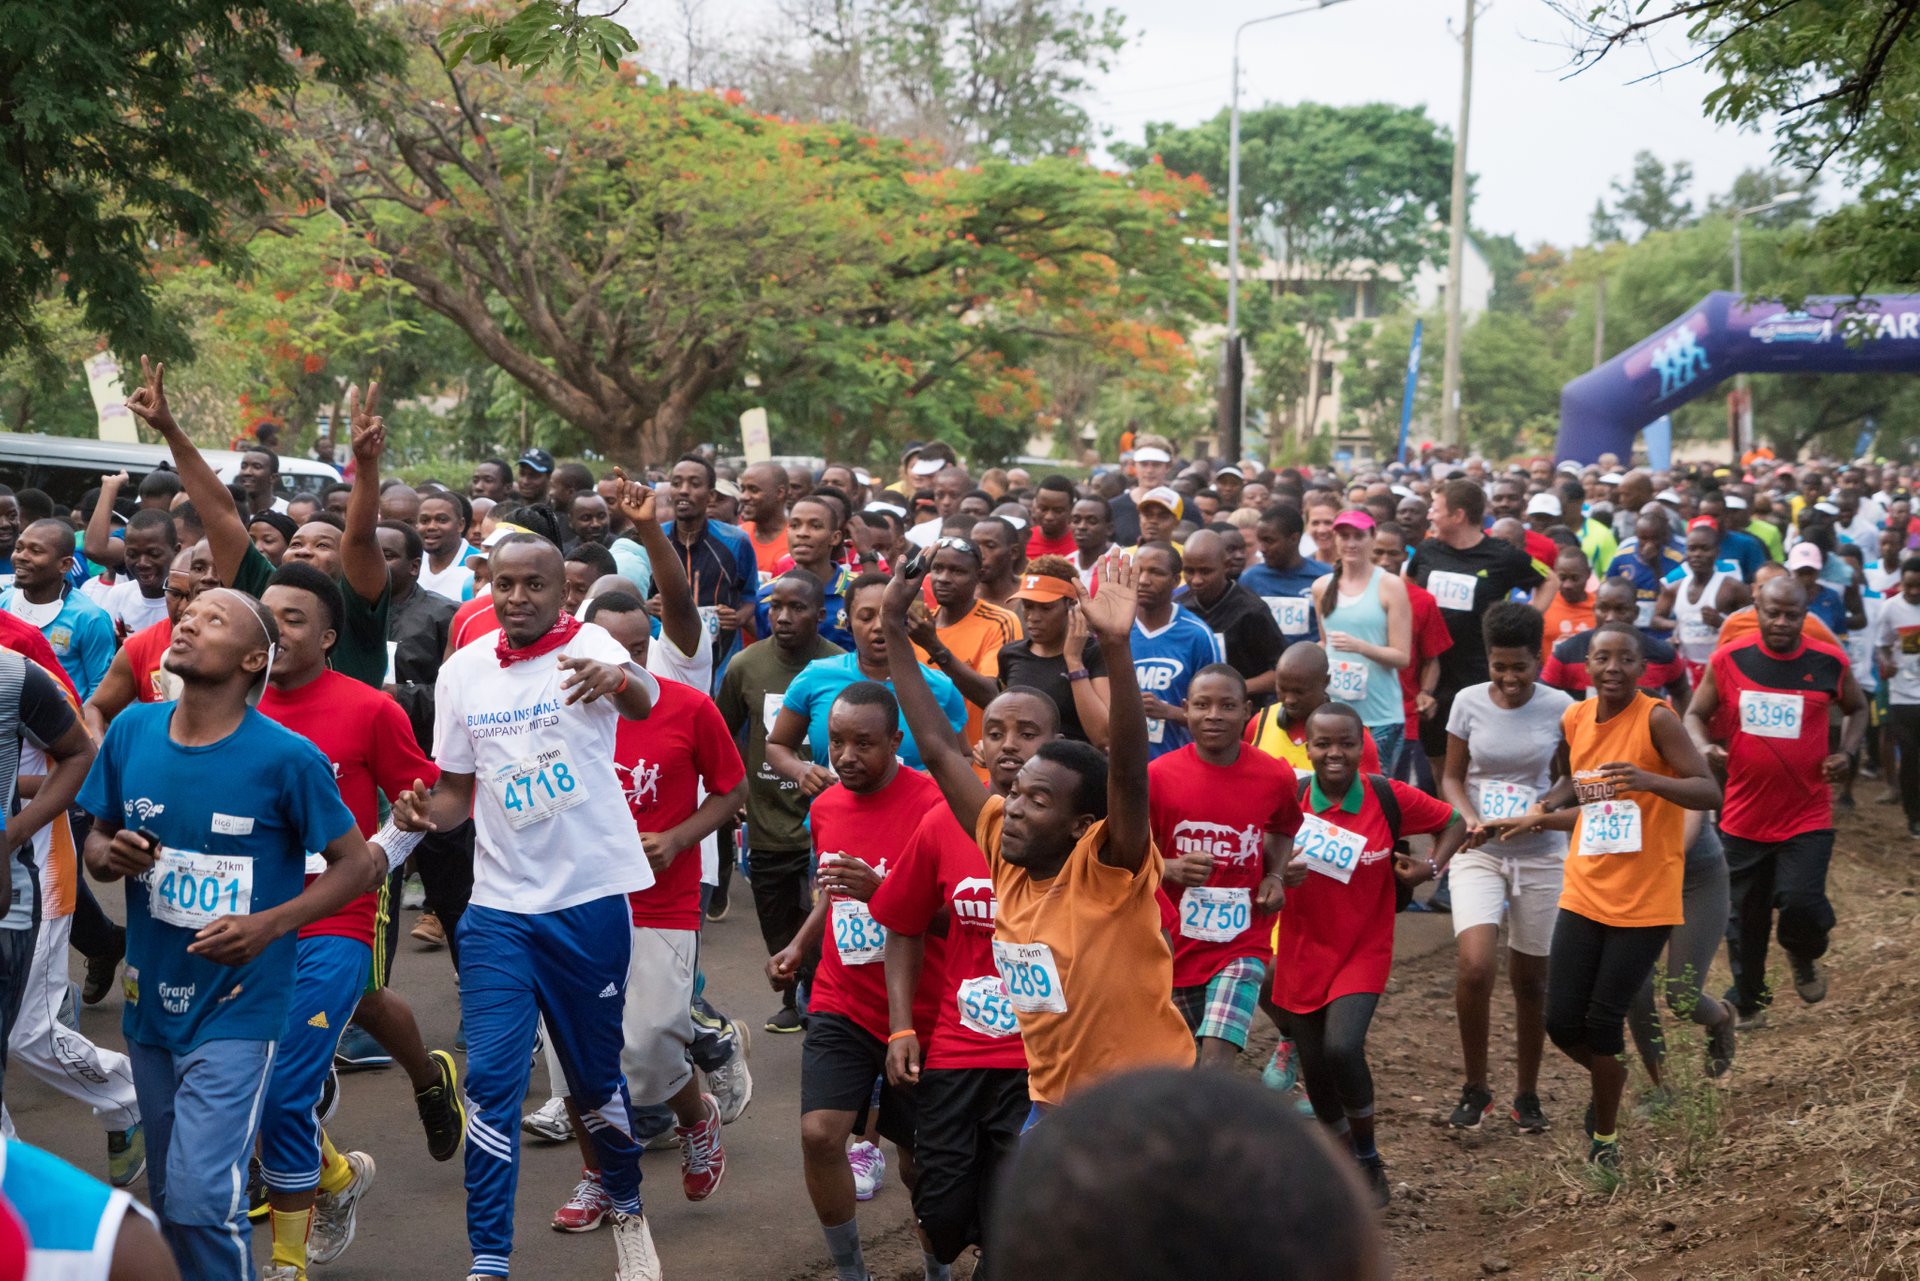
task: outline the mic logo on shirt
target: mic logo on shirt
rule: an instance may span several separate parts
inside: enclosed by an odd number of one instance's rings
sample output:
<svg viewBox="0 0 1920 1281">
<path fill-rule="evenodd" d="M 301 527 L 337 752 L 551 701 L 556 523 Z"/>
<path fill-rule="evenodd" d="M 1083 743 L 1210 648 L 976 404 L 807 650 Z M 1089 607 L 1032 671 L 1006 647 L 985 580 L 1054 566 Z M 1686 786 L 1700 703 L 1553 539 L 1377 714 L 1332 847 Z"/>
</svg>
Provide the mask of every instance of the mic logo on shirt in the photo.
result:
<svg viewBox="0 0 1920 1281">
<path fill-rule="evenodd" d="M 997 911 L 997 902 L 992 881 L 988 878 L 971 877 L 962 879 L 951 893 L 951 910 L 955 918 L 966 924 L 984 927 L 989 930 L 993 927 Z"/>
<path fill-rule="evenodd" d="M 1253 825 L 1238 829 L 1215 823 L 1184 820 L 1173 829 L 1173 843 L 1176 853 L 1182 856 L 1194 853 L 1205 853 L 1218 860 L 1239 863 L 1259 859 L 1262 855 L 1260 830 Z"/>
<path fill-rule="evenodd" d="M 630 806 L 637 808 L 649 808 L 658 802 L 657 789 L 660 771 L 660 765 L 649 765 L 643 759 L 630 768 L 615 762 L 615 774 L 624 779 L 623 791 Z"/>
</svg>

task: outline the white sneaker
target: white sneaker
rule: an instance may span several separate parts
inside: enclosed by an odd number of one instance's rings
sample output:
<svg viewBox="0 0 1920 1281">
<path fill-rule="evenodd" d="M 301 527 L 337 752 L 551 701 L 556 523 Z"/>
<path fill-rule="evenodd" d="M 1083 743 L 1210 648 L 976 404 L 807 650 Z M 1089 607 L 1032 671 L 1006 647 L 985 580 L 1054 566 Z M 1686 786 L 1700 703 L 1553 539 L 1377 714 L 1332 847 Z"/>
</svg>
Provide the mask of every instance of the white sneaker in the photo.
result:
<svg viewBox="0 0 1920 1281">
<path fill-rule="evenodd" d="M 522 1123 L 523 1131 L 550 1142 L 565 1142 L 574 1138 L 574 1130 L 563 1099 L 559 1097 L 552 1097 L 537 1110 L 525 1116 Z"/>
<path fill-rule="evenodd" d="M 848 1158 L 855 1177 L 856 1198 L 859 1202 L 873 1199 L 883 1182 L 886 1168 L 886 1160 L 883 1152 L 876 1143 L 856 1142 L 848 1149 Z"/>
<path fill-rule="evenodd" d="M 734 1053 L 718 1068 L 707 1074 L 709 1091 L 718 1104 L 722 1124 L 731 1124 L 744 1113 L 752 1098 L 753 1084 L 747 1061 L 750 1049 L 747 1027 L 730 1019 L 735 1035 Z"/>
<path fill-rule="evenodd" d="M 615 1281 L 662 1281 L 663 1271 L 644 1212 L 632 1216 L 615 1210 L 608 1216 L 611 1223 L 616 1247 L 616 1268 Z"/>
<path fill-rule="evenodd" d="M 322 1191 L 316 1199 L 308 1244 L 309 1264 L 325 1264 L 335 1260 L 353 1240 L 358 1201 L 370 1188 L 376 1173 L 375 1159 L 367 1152 L 353 1151 L 344 1155 L 353 1172 L 352 1182 L 338 1193 L 329 1194 Z"/>
<path fill-rule="evenodd" d="M 260 1281 L 302 1281 L 300 1270 L 292 1265 L 267 1266 L 260 1274 Z"/>
<path fill-rule="evenodd" d="M 421 879 L 417 874 L 407 878 L 403 884 L 402 897 L 402 908 L 406 910 L 419 910 L 424 907 L 425 899 L 424 887 Z"/>
</svg>

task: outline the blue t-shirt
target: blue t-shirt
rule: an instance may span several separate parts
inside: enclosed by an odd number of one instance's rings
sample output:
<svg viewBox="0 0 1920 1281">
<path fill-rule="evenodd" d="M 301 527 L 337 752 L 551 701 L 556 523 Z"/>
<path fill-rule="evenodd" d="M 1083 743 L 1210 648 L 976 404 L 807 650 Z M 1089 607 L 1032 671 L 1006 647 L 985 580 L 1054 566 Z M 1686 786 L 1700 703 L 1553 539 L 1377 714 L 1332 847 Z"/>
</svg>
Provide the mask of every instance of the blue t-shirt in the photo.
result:
<svg viewBox="0 0 1920 1281">
<path fill-rule="evenodd" d="M 860 674 L 857 653 L 852 653 L 816 660 L 803 669 L 786 690 L 783 707 L 808 719 L 808 738 L 812 761 L 830 766 L 828 719 L 833 702 L 847 686 L 869 678 Z M 965 699 L 947 676 L 922 664 L 922 673 L 956 733 L 964 733 L 967 717 Z M 903 735 L 897 756 L 910 768 L 921 771 L 926 768 L 903 716 L 899 724 Z M 890 680 L 883 682 L 891 692 L 893 686 Z"/>
<path fill-rule="evenodd" d="M 40 627 L 55 655 L 74 683 L 82 701 L 88 699 L 107 674 L 117 646 L 114 624 L 107 611 L 78 591 L 68 590 L 56 615 Z M 18 588 L 10 587 L 0 594 L 0 608 L 19 613 L 13 607 Z"/>
<path fill-rule="evenodd" d="M 1287 598 L 1308 599 L 1315 580 L 1332 572 L 1332 566 L 1314 559 L 1303 557 L 1300 566 L 1280 572 L 1264 564 L 1250 566 L 1242 572 L 1237 581 L 1258 596 L 1268 605 L 1281 629 L 1284 647 L 1297 641 L 1318 639 L 1317 625 L 1311 609 L 1280 603 Z"/>
<path fill-rule="evenodd" d="M 1646 564 L 1637 555 L 1638 539 L 1628 539 L 1620 548 L 1606 569 L 1605 578 L 1626 578 L 1635 588 L 1638 613 L 1635 624 L 1649 634 L 1654 609 L 1668 576 L 1676 570 L 1685 571 L 1684 554 L 1669 547 L 1663 550 L 1661 566 L 1657 569 Z"/>
<path fill-rule="evenodd" d="M 835 577 L 823 587 L 823 607 L 818 632 L 821 637 L 849 652 L 854 650 L 854 640 L 848 629 L 844 597 L 846 585 L 852 581 L 852 576 L 844 566 L 836 567 Z M 756 594 L 754 610 L 757 638 L 770 638 L 769 601 L 773 584 L 778 581 L 777 577 L 760 586 Z"/>
<path fill-rule="evenodd" d="M 276 1040 L 285 1027 L 294 977 L 296 933 L 287 932 L 246 966 L 228 967 L 186 952 L 201 925 L 170 923 L 156 915 L 229 914 L 240 905 L 255 913 L 279 906 L 302 893 L 306 852 L 319 851 L 354 827 L 354 818 L 341 800 L 330 763 L 317 746 L 250 709 L 230 736 L 205 747 L 184 747 L 168 733 L 174 703 L 134 703 L 112 721 L 77 801 L 84 810 L 105 822 L 155 832 L 163 848 L 162 860 L 144 877 L 126 881 L 127 937 L 123 1033 L 129 1040 L 181 1054 L 210 1039 Z"/>
<path fill-rule="evenodd" d="M 1844 598 L 1834 587 L 1821 581 L 1808 599 L 1808 612 L 1827 625 L 1836 637 L 1844 641 L 1849 630 L 1848 616 Z"/>
<path fill-rule="evenodd" d="M 1157 631 L 1148 632 L 1136 618 L 1130 640 L 1136 678 L 1143 694 L 1151 693 L 1172 706 L 1183 706 L 1192 677 L 1203 667 L 1226 660 L 1218 638 L 1198 617 L 1175 603 L 1171 620 Z M 1148 719 L 1150 761 L 1193 741 L 1185 725 L 1176 722 Z"/>
<path fill-rule="evenodd" d="M 1722 534 L 1720 553 L 1722 559 L 1728 559 L 1738 564 L 1742 580 L 1750 583 L 1761 566 L 1768 562 L 1770 558 L 1765 546 L 1758 538 L 1743 531 L 1729 530 Z"/>
</svg>

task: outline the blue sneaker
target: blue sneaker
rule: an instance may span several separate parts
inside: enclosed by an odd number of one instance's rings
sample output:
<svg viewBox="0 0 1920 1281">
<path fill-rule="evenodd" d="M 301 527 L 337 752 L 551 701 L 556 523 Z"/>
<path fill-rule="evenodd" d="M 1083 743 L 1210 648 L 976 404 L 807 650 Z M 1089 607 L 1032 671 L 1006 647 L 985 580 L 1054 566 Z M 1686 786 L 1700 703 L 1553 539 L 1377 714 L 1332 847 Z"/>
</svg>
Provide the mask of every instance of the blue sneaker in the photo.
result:
<svg viewBox="0 0 1920 1281">
<path fill-rule="evenodd" d="M 1272 1056 L 1262 1072 L 1262 1083 L 1271 1090 L 1282 1093 L 1292 1090 L 1298 1083 L 1299 1077 L 1297 1062 L 1293 1044 L 1289 1038 L 1282 1038 L 1276 1046 Z"/>
<path fill-rule="evenodd" d="M 393 1059 L 366 1030 L 351 1022 L 338 1040 L 334 1058 L 335 1064 L 341 1071 L 354 1071 L 391 1068 Z"/>
</svg>

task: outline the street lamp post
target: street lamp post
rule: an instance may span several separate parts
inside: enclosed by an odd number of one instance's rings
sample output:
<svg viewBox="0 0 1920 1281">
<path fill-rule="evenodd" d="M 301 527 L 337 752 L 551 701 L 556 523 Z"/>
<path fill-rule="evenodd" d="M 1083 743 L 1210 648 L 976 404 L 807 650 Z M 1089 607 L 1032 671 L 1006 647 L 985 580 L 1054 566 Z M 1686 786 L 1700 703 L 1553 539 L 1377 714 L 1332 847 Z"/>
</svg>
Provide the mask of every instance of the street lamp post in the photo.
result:
<svg viewBox="0 0 1920 1281">
<path fill-rule="evenodd" d="M 1319 0 L 1315 3 L 1249 20 L 1235 28 L 1232 48 L 1229 175 L 1228 298 L 1227 335 L 1218 426 L 1223 457 L 1236 461 L 1240 453 L 1243 422 L 1243 363 L 1240 357 L 1241 337 L 1238 322 L 1239 243 L 1240 237 L 1240 38 L 1251 27 L 1322 9 L 1345 0 Z"/>
<path fill-rule="evenodd" d="M 1759 204 L 1734 210 L 1731 240 L 1733 291 L 1738 299 L 1745 299 L 1741 252 L 1741 225 L 1744 218 L 1803 201 L 1808 193 L 1798 190 L 1789 190 Z M 1734 452 L 1736 462 L 1742 450 L 1752 446 L 1753 424 L 1751 399 L 1746 373 L 1740 373 L 1735 378 L 1735 393 L 1740 417 L 1737 446 Z"/>
</svg>

